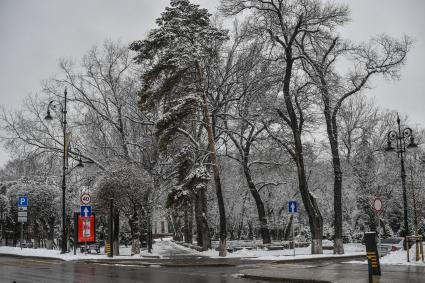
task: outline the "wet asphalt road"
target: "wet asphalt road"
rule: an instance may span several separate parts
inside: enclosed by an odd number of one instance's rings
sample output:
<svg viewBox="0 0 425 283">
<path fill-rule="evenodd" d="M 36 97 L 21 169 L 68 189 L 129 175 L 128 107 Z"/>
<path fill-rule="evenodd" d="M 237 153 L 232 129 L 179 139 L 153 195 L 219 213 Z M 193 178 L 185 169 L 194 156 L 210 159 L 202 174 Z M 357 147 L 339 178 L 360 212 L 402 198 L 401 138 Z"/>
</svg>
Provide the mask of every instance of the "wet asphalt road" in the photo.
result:
<svg viewBox="0 0 425 283">
<path fill-rule="evenodd" d="M 79 282 L 90 283 L 99 282 L 103 283 L 114 282 L 138 282 L 163 283 L 167 282 L 178 283 L 229 283 L 262 282 L 257 280 L 237 278 L 238 270 L 248 267 L 245 265 L 240 266 L 214 267 L 161 267 L 158 265 L 143 266 L 129 263 L 123 264 L 107 264 L 76 262 L 68 262 L 53 260 L 20 258 L 14 257 L 2 256 L 0 259 L 0 282 L 14 282 L 18 283 L 31 282 L 43 283 L 58 282 Z"/>
</svg>

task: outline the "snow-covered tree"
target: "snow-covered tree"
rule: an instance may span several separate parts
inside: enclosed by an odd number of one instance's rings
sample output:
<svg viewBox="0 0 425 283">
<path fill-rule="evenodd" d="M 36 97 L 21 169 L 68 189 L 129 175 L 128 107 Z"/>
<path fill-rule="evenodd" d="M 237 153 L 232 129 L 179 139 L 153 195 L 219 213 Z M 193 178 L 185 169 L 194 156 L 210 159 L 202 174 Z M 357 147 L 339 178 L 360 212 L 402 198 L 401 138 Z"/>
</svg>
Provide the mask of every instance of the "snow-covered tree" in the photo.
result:
<svg viewBox="0 0 425 283">
<path fill-rule="evenodd" d="M 203 76 L 207 66 L 206 63 L 211 64 L 217 57 L 216 50 L 227 38 L 227 32 L 213 26 L 210 19 L 210 15 L 207 10 L 203 9 L 187 0 L 171 0 L 170 4 L 156 21 L 158 28 L 151 30 L 145 40 L 132 42 L 130 48 L 137 52 L 136 61 L 147 69 L 143 75 L 143 85 L 140 95 L 141 100 L 140 105 L 142 110 L 155 108 L 160 112 L 159 118 L 156 122 L 157 135 L 160 141 L 160 146 L 164 151 L 177 135 L 184 135 L 195 143 L 192 136 L 188 134 L 187 127 L 190 120 L 204 126 L 207 133 L 208 156 L 213 174 L 220 218 L 220 255 L 226 255 L 226 220 L 218 160 L 216 156 L 215 139 L 211 122 L 208 97 L 206 91 L 207 82 Z"/>
</svg>

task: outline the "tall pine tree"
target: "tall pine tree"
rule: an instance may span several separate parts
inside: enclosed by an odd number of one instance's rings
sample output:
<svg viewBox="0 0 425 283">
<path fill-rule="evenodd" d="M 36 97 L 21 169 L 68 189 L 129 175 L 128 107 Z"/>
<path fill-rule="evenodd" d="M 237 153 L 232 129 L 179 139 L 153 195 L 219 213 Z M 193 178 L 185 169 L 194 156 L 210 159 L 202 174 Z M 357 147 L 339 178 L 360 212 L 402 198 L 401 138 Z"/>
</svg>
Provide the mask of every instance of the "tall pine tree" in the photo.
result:
<svg viewBox="0 0 425 283">
<path fill-rule="evenodd" d="M 193 121 L 197 114 L 201 113 L 203 125 L 207 133 L 207 140 L 211 169 L 213 173 L 216 191 L 220 220 L 220 244 L 219 249 L 221 257 L 226 255 L 226 236 L 227 238 L 225 211 L 220 176 L 219 166 L 216 155 L 215 141 L 211 121 L 208 98 L 205 87 L 204 74 L 206 62 L 210 62 L 212 57 L 218 56 L 215 50 L 228 38 L 227 31 L 213 27 L 210 20 L 210 15 L 207 10 L 203 9 L 187 0 L 171 0 L 170 4 L 156 21 L 158 27 L 151 30 L 145 40 L 133 42 L 129 48 L 137 52 L 136 62 L 145 66 L 146 70 L 143 75 L 144 86 L 140 93 L 140 106 L 145 109 L 149 108 L 158 110 L 160 119 L 156 123 L 157 132 L 162 150 L 166 150 L 176 136 L 181 135 L 189 139 L 193 144 L 197 144 L 190 132 L 188 120 Z"/>
</svg>

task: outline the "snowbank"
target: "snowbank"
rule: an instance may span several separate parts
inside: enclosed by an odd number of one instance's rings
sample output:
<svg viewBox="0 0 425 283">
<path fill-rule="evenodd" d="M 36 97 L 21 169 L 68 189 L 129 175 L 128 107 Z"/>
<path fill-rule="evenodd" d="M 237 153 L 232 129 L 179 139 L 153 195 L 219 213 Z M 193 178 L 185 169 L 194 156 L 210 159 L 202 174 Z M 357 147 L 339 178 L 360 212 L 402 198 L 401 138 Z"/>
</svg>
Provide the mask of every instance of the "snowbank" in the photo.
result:
<svg viewBox="0 0 425 283">
<path fill-rule="evenodd" d="M 103 260 L 109 259 L 106 254 L 99 254 L 81 253 L 77 248 L 76 255 L 74 255 L 73 251 L 65 254 L 61 254 L 59 250 L 54 250 L 26 248 L 21 249 L 20 247 L 12 247 L 0 246 L 0 254 L 4 254 L 24 256 L 29 256 L 49 258 L 53 258 L 67 261 L 74 260 L 84 260 L 88 259 Z M 142 259 L 145 257 L 158 257 L 160 258 L 167 255 L 170 249 L 175 249 L 174 244 L 169 241 L 169 239 L 164 239 L 163 241 L 159 241 L 154 243 L 152 253 L 149 253 L 145 250 L 141 251 L 141 255 L 135 255 L 131 256 L 131 247 L 120 246 L 120 256 L 115 256 L 114 259 Z"/>
<path fill-rule="evenodd" d="M 380 263 L 384 265 L 416 265 L 425 266 L 425 263 L 421 260 L 417 262 L 416 261 L 416 245 L 413 245 L 411 249 L 409 251 L 410 258 L 410 262 L 407 262 L 407 251 L 401 250 L 396 251 L 392 252 L 385 256 L 380 259 Z"/>
<path fill-rule="evenodd" d="M 231 253 L 227 254 L 226 258 L 250 258 L 264 260 L 285 260 L 300 259 L 322 257 L 337 257 L 351 255 L 364 255 L 365 251 L 364 246 L 360 244 L 344 244 L 346 254 L 342 255 L 333 255 L 333 250 L 325 250 L 323 255 L 311 255 L 310 247 L 296 248 L 296 257 L 293 256 L 293 250 L 286 249 L 282 250 L 251 249 L 253 250 L 244 249 Z M 217 251 L 212 249 L 207 251 L 201 252 L 176 244 L 169 239 L 163 239 L 163 241 L 157 241 L 154 243 L 152 253 L 148 254 L 146 250 L 139 255 L 131 256 L 131 247 L 120 247 L 120 256 L 115 256 L 114 259 L 142 259 L 154 256 L 160 258 L 164 258 L 182 255 L 205 256 L 203 257 L 220 258 Z M 22 249 L 15 247 L 0 247 L 0 254 L 5 254 L 53 258 L 69 261 L 70 260 L 83 260 L 88 259 L 103 260 L 110 259 L 104 254 L 86 254 L 82 253 L 78 250 L 75 256 L 73 252 L 65 254 L 61 254 L 59 250 L 35 249 L 26 248 Z"/>
<path fill-rule="evenodd" d="M 345 255 L 334 255 L 332 250 L 324 250 L 322 255 L 311 255 L 311 247 L 296 248 L 296 254 L 294 258 L 293 252 L 294 253 L 293 249 L 277 250 L 253 249 L 252 250 L 244 249 L 232 253 L 228 253 L 226 257 L 229 258 L 252 258 L 262 260 L 283 260 L 302 259 L 306 258 L 327 257 L 338 257 L 352 255 L 365 255 L 365 247 L 360 244 L 344 244 L 345 251 Z M 218 251 L 214 250 L 207 250 L 209 251 L 199 252 L 200 255 L 216 258 L 219 258 Z"/>
</svg>

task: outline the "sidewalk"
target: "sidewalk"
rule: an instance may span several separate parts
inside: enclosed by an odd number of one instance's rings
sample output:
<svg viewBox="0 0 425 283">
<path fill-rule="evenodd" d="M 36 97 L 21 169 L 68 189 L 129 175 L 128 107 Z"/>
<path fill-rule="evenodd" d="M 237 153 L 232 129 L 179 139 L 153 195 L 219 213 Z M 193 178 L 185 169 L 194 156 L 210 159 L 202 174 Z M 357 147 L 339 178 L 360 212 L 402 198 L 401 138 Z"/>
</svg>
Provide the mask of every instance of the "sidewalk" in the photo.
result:
<svg viewBox="0 0 425 283">
<path fill-rule="evenodd" d="M 328 282 L 343 283 L 369 283 L 367 265 L 343 263 L 339 264 L 307 265 L 303 264 L 271 264 L 265 265 L 258 269 L 253 269 L 241 270 L 241 276 L 247 278 L 277 282 L 311 282 L 324 283 Z M 404 282 L 415 283 L 424 282 L 425 267 L 401 266 L 388 266 L 381 266 L 382 270 L 382 276 L 374 282 L 402 283 Z"/>
</svg>

